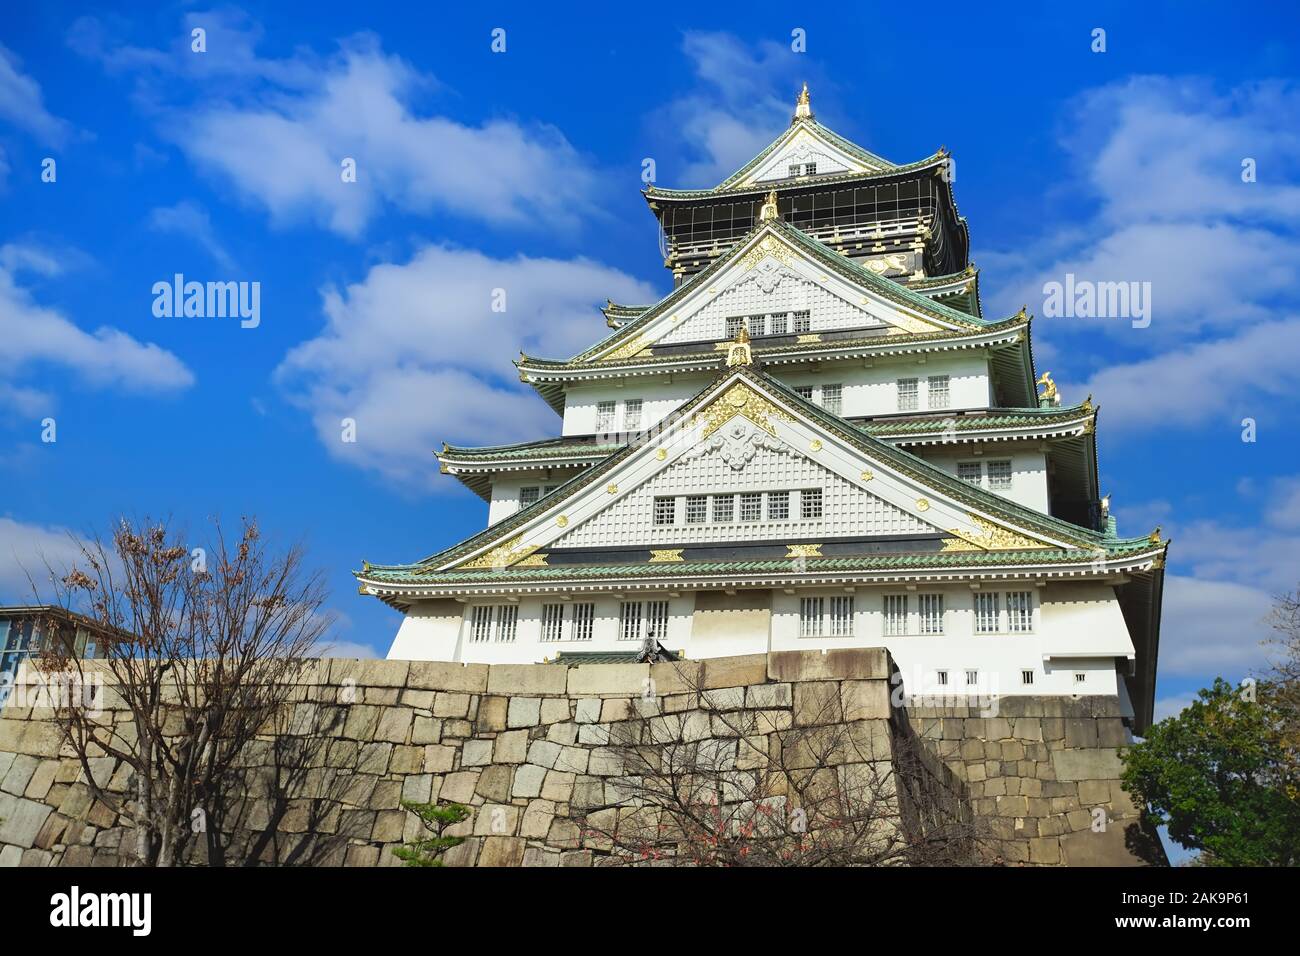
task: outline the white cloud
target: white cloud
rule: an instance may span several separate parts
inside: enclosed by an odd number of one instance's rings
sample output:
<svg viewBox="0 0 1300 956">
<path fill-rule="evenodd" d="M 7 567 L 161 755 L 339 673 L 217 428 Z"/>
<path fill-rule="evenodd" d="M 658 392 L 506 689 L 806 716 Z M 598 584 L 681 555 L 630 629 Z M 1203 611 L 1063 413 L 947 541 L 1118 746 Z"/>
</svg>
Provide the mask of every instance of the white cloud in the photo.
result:
<svg viewBox="0 0 1300 956">
<path fill-rule="evenodd" d="M 1155 702 L 1154 709 L 1154 720 L 1158 722 L 1168 717 L 1175 716 L 1196 700 L 1196 696 L 1192 694 L 1158 698 Z"/>
<path fill-rule="evenodd" d="M 24 270 L 47 278 L 60 274 L 63 265 L 50 253 L 28 246 L 6 245 L 0 248 L 0 359 L 9 380 L 0 392 L 0 404 L 6 400 L 22 414 L 31 414 L 42 406 L 49 411 L 51 401 L 41 390 L 18 381 L 26 366 L 47 363 L 67 369 L 90 385 L 100 387 L 118 387 L 131 391 L 161 391 L 185 388 L 192 384 L 195 377 L 176 355 L 152 343 L 142 343 L 118 329 L 103 325 L 92 333 L 83 330 L 58 311 L 38 304 L 29 289 L 19 284 L 18 277 Z"/>
<path fill-rule="evenodd" d="M 1263 643 L 1273 635 L 1266 621 L 1273 605 L 1270 592 L 1243 584 L 1200 577 L 1171 575 L 1166 577 L 1158 665 L 1160 674 L 1197 677 L 1207 682 L 1217 675 L 1235 682 L 1268 665 Z"/>
<path fill-rule="evenodd" d="M 22 72 L 18 58 L 4 46 L 0 44 L 0 118 L 30 133 L 43 145 L 55 147 L 61 146 L 69 137 L 72 128 L 68 122 L 51 114 L 45 107 L 41 88 L 38 82 L 30 76 Z"/>
<path fill-rule="evenodd" d="M 255 49 L 261 31 L 230 14 L 188 14 L 187 24 L 208 28 L 208 53 L 197 57 L 180 45 L 164 52 L 111 43 L 96 20 L 83 19 L 73 28 L 73 46 L 112 69 L 139 73 L 142 100 L 159 118 L 159 128 L 194 164 L 233 184 L 244 198 L 265 209 L 278 224 L 311 219 L 340 234 L 356 237 L 386 207 L 422 214 L 440 211 L 495 223 L 573 227 L 584 215 L 599 214 L 599 182 L 589 162 L 552 126 L 497 117 L 474 125 L 415 109 L 417 96 L 440 88 L 436 80 L 383 51 L 377 39 L 367 34 L 343 40 L 337 53 L 325 59 L 305 50 L 281 60 L 259 57 Z M 181 106 L 163 104 L 175 95 L 175 86 L 200 88 L 200 98 Z M 355 160 L 356 182 L 343 182 L 341 162 Z"/>
<path fill-rule="evenodd" d="M 57 527 L 23 523 L 9 517 L 0 516 L 0 605 L 47 602 L 53 598 L 48 579 L 52 570 L 62 576 L 82 554 L 77 539 L 68 530 Z M 33 594 L 33 582 L 37 590 Z"/>
<path fill-rule="evenodd" d="M 186 236 L 205 249 L 220 268 L 233 271 L 236 267 L 232 258 L 217 238 L 207 211 L 196 203 L 186 200 L 169 207 L 155 207 L 149 215 L 149 226 L 162 233 Z"/>
<path fill-rule="evenodd" d="M 310 411 L 319 437 L 331 454 L 411 487 L 428 487 L 437 469 L 431 452 L 443 442 L 485 444 L 540 437 L 555 433 L 559 419 L 532 391 L 518 385 L 507 361 L 520 350 L 544 357 L 569 357 L 606 333 L 597 307 L 609 296 L 618 301 L 655 301 L 655 290 L 619 271 L 586 259 L 564 260 L 521 257 L 499 261 L 476 251 L 431 244 L 419 250 L 407 263 L 375 265 L 361 282 L 322 292 L 326 326 L 318 336 L 292 349 L 277 370 L 276 378 L 296 403 Z M 356 443 L 341 442 L 343 417 L 356 420 Z M 495 289 L 505 290 L 506 312 L 491 311 Z"/>
</svg>

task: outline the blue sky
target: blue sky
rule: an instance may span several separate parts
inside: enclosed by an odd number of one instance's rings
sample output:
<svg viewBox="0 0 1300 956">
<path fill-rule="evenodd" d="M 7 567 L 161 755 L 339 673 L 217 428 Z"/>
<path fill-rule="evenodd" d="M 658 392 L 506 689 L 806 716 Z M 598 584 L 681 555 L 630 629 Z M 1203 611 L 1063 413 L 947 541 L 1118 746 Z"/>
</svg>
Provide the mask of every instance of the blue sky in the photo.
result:
<svg viewBox="0 0 1300 956">
<path fill-rule="evenodd" d="M 1270 595 L 1295 586 L 1300 525 L 1300 464 L 1295 451 L 1300 320 L 1293 303 L 1300 260 L 1295 12 L 1256 6 L 1248 16 L 1221 17 L 1210 4 L 1099 4 L 1079 13 L 954 3 L 893 17 L 873 5 L 686 12 L 430 9 L 398 12 L 361 5 L 139 6 L 126 16 L 83 5 L 27 4 L 7 11 L 0 32 L 0 484 L 0 602 L 28 598 L 21 569 L 69 555 L 68 534 L 103 528 L 114 513 L 167 514 L 197 530 L 209 516 L 255 514 L 278 540 L 304 539 L 332 584 L 340 653 L 383 653 L 399 621 L 395 611 L 356 595 L 350 568 L 421 558 L 483 526 L 487 506 L 436 471 L 435 446 L 528 439 L 558 432 L 559 418 L 518 384 L 509 361 L 519 353 L 569 355 L 606 333 L 599 303 L 655 299 L 669 290 L 652 217 L 638 193 L 643 158 L 654 158 L 660 186 L 714 185 L 785 127 L 799 82 L 808 81 L 819 121 L 897 163 L 922 158 L 944 143 L 957 157 L 956 193 L 982 274 L 986 315 L 1042 310 L 1042 284 L 1065 275 L 1152 283 L 1152 325 L 1141 330 L 1120 319 L 1038 319 L 1034 335 L 1039 367 L 1051 369 L 1067 402 L 1096 397 L 1103 481 L 1125 534 L 1160 526 L 1172 540 L 1158 696 L 1165 714 L 1218 674 L 1237 680 L 1259 664 Z M 179 272 L 191 279 L 260 282 L 262 321 L 154 317 L 152 285 Z M 340 418 L 357 419 L 357 442 L 341 442 Z M 342 158 L 357 160 L 357 183 L 339 181 Z M 490 311 L 491 289 L 507 289 L 507 313 Z M 190 50 L 193 27 L 206 30 L 206 53 Z M 1256 160 L 1257 182 L 1241 182 L 1242 159 Z M 1106 52 L 1091 52 L 1093 28 L 1106 30 Z M 44 418 L 56 420 L 57 442 L 40 440 Z M 44 158 L 56 160 L 56 182 L 40 181 Z M 807 52 L 791 51 L 793 29 L 806 31 Z M 1256 420 L 1257 441 L 1241 441 L 1245 417 Z M 496 27 L 505 29 L 505 53 L 490 50 Z"/>
</svg>

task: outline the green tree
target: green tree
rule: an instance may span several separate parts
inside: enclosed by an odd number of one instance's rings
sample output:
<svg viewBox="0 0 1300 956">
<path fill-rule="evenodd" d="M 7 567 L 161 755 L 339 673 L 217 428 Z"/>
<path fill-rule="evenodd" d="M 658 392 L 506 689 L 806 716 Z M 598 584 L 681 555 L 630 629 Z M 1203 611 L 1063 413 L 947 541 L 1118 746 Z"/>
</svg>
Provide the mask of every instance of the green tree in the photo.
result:
<svg viewBox="0 0 1300 956">
<path fill-rule="evenodd" d="M 417 816 L 431 836 L 417 840 L 402 847 L 394 848 L 392 853 L 404 861 L 406 866 L 433 867 L 443 866 L 442 855 L 448 850 L 463 843 L 465 838 L 457 836 L 445 836 L 443 831 L 467 818 L 470 812 L 466 806 L 459 804 L 418 803 L 403 801 L 401 806 Z"/>
<path fill-rule="evenodd" d="M 1288 756 L 1283 685 L 1266 680 L 1237 687 L 1218 677 L 1212 688 L 1199 690 L 1198 699 L 1177 715 L 1152 726 L 1144 741 L 1133 746 L 1125 756 L 1124 788 L 1145 804 L 1157 824 L 1168 824 L 1170 836 L 1184 846 L 1201 850 L 1204 864 L 1234 866 L 1284 866 L 1300 864 L 1300 813 L 1294 767 Z"/>
</svg>

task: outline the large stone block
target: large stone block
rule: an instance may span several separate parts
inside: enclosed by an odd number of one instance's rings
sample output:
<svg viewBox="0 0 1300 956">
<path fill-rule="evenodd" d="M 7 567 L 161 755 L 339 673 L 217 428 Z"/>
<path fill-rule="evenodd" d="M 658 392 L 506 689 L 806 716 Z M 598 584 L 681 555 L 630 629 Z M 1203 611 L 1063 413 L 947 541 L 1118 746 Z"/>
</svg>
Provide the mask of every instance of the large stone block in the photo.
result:
<svg viewBox="0 0 1300 956">
<path fill-rule="evenodd" d="M 1123 765 L 1117 749 L 1111 748 L 1060 750 L 1051 752 L 1051 763 L 1057 780 L 1066 781 L 1078 781 L 1094 779 L 1117 779 L 1122 775 Z"/>
<path fill-rule="evenodd" d="M 461 765 L 466 767 L 487 765 L 493 761 L 493 755 L 495 740 L 491 739 L 472 739 L 464 742 L 461 752 Z"/>
<path fill-rule="evenodd" d="M 475 721 L 475 730 L 479 733 L 497 732 L 506 729 L 509 699 L 501 696 L 487 696 L 480 699 L 478 710 Z"/>
<path fill-rule="evenodd" d="M 846 680 L 841 683 L 840 688 L 844 721 L 851 721 L 875 719 L 887 719 L 891 716 L 890 690 L 888 682 L 883 680 Z"/>
<path fill-rule="evenodd" d="M 470 695 L 462 693 L 448 692 L 440 692 L 436 694 L 433 713 L 434 717 L 465 719 L 468 715 L 470 700 Z"/>
<path fill-rule="evenodd" d="M 521 865 L 526 847 L 526 843 L 522 838 L 497 836 L 485 837 L 476 865 L 482 867 L 516 867 Z"/>
<path fill-rule="evenodd" d="M 766 676 L 772 680 L 785 681 L 867 679 L 889 679 L 892 663 L 885 648 L 842 648 L 825 651 L 791 651 L 773 652 L 767 656 Z M 749 681 L 756 684 L 762 681 Z"/>
<path fill-rule="evenodd" d="M 572 697 L 587 696 L 631 696 L 643 694 L 647 688 L 650 674 L 650 664 L 588 664 L 568 669 L 567 694 Z"/>
<path fill-rule="evenodd" d="M 511 796 L 518 798 L 530 798 L 537 797 L 541 794 L 544 781 L 549 772 L 546 768 L 533 764 L 525 764 L 515 771 Z"/>
<path fill-rule="evenodd" d="M 407 743 L 414 714 L 412 709 L 402 706 L 392 706 L 384 709 L 376 728 L 375 739 L 381 741 L 387 741 L 398 744 L 403 744 Z"/>
<path fill-rule="evenodd" d="M 527 664 L 520 665 L 496 664 L 489 667 L 487 692 L 494 695 L 513 696 L 565 695 L 568 675 L 564 666 Z"/>
<path fill-rule="evenodd" d="M 489 666 L 484 664 L 463 664 L 451 662 L 425 661 L 412 661 L 409 666 L 408 685 L 414 688 L 469 693 L 484 693 L 487 689 Z"/>
<path fill-rule="evenodd" d="M 838 683 L 834 681 L 809 681 L 797 684 L 794 690 L 794 722 L 796 726 L 814 726 L 834 723 L 842 720 L 842 711 Z"/>
<path fill-rule="evenodd" d="M 515 771 L 512 766 L 494 764 L 484 769 L 481 773 L 474 791 L 488 801 L 493 801 L 503 803 L 511 798 L 512 780 Z"/>
<path fill-rule="evenodd" d="M 698 690 L 710 690 L 728 687 L 745 686 L 764 683 L 767 678 L 767 666 L 768 656 L 759 654 L 707 659 L 701 662 Z"/>
<path fill-rule="evenodd" d="M 746 688 L 746 706 L 752 709 L 777 708 L 791 707 L 793 703 L 792 685 L 788 683 L 755 684 Z"/>
<path fill-rule="evenodd" d="M 533 697 L 511 697 L 509 701 L 507 726 L 511 728 L 529 727 L 538 725 L 540 721 L 541 698 Z"/>
<path fill-rule="evenodd" d="M 329 661 L 329 683 L 337 685 L 349 685 L 359 687 L 387 687 L 400 688 L 406 685 L 411 663 L 406 661 L 378 659 L 374 660 L 357 660 L 334 658 Z"/>
<path fill-rule="evenodd" d="M 514 764 L 523 763 L 526 758 L 528 743 L 528 732 L 525 728 L 497 734 L 495 741 L 495 747 L 492 758 L 494 762 Z"/>
</svg>

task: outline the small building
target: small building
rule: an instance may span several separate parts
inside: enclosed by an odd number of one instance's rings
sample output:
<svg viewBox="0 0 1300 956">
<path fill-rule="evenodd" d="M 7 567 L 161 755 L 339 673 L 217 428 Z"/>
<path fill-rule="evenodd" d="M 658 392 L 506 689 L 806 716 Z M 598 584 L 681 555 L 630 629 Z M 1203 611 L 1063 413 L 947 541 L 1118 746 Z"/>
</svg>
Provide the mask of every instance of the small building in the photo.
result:
<svg viewBox="0 0 1300 956">
<path fill-rule="evenodd" d="M 28 657 L 42 653 L 55 640 L 62 642 L 65 652 L 83 658 L 93 659 L 103 649 L 105 628 L 91 619 L 56 605 L 25 605 L 21 606 L 0 606 L 0 707 L 4 704 L 10 694 L 20 666 Z"/>
</svg>

